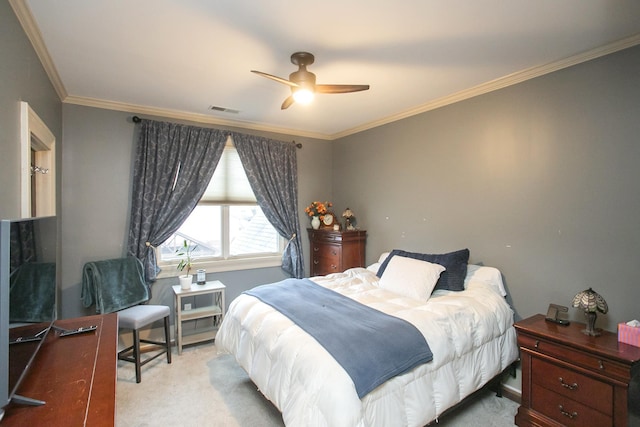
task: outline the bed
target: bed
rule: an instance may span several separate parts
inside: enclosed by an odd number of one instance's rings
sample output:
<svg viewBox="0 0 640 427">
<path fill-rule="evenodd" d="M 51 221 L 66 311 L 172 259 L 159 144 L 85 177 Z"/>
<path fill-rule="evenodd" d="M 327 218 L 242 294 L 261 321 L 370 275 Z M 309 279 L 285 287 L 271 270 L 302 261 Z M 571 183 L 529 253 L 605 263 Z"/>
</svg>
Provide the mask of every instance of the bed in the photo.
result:
<svg viewBox="0 0 640 427">
<path fill-rule="evenodd" d="M 383 254 L 378 262 L 366 268 L 353 268 L 344 272 L 309 278 L 313 283 L 392 316 L 410 322 L 424 337 L 433 355 L 432 359 L 391 378 L 360 398 L 352 378 L 333 356 L 310 335 L 286 316 L 258 297 L 243 293 L 231 303 L 216 337 L 216 345 L 221 353 L 231 353 L 258 388 L 282 413 L 284 423 L 288 426 L 423 426 L 437 419 L 447 410 L 488 383 L 512 364 L 518 357 L 512 310 L 505 300 L 506 294 L 500 272 L 496 268 L 463 264 L 459 291 L 439 287 L 445 271 L 454 274 L 454 268 L 438 270 L 439 265 L 397 254 Z"/>
</svg>

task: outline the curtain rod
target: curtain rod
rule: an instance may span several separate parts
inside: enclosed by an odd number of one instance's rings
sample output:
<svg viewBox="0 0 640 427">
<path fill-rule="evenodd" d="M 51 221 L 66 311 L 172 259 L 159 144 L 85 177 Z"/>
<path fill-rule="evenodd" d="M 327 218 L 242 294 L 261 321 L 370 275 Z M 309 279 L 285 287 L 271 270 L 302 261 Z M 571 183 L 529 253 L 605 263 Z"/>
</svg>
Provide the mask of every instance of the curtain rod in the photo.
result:
<svg viewBox="0 0 640 427">
<path fill-rule="evenodd" d="M 139 123 L 141 122 L 141 118 L 137 116 L 134 115 L 132 118 L 132 121 L 135 123 Z M 298 149 L 301 149 L 303 147 L 302 143 L 296 143 L 294 139 L 292 142 Z"/>
</svg>

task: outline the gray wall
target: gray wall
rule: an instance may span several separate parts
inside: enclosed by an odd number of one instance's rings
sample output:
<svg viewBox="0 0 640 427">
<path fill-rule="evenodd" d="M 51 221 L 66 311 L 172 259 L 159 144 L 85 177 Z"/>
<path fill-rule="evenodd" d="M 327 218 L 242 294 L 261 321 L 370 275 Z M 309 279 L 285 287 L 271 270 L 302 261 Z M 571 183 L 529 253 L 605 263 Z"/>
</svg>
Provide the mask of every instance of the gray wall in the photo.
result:
<svg viewBox="0 0 640 427">
<path fill-rule="evenodd" d="M 61 103 L 38 58 L 8 2 L 3 0 L 0 4 L 0 148 L 0 219 L 20 218 L 20 102 L 25 100 L 47 125 L 56 138 L 57 155 L 59 161 L 62 142 L 62 114 Z"/>
<path fill-rule="evenodd" d="M 92 313 L 81 306 L 80 299 L 82 266 L 89 261 L 112 258 L 126 255 L 133 154 L 135 138 L 135 127 L 131 120 L 132 114 L 88 107 L 64 104 L 64 123 L 65 147 L 62 157 L 62 199 L 61 203 L 63 260 L 62 265 L 62 317 L 74 317 Z M 332 161 L 331 142 L 298 137 L 294 140 L 304 145 L 298 152 L 299 209 L 302 228 L 307 227 L 308 222 L 303 213 L 304 207 L 317 198 L 332 199 L 332 188 L 326 186 L 321 178 L 330 170 Z M 210 274 L 207 278 L 221 280 L 227 287 L 226 296 L 228 302 L 244 290 L 256 285 L 278 281 L 286 277 L 279 267 Z M 153 296 L 151 302 L 174 306 L 173 294 L 170 286 L 178 283 L 176 278 L 159 279 L 152 287 Z M 259 133 L 266 136 L 287 141 L 292 140 L 291 136 Z M 308 238 L 303 230 L 304 250 L 308 254 Z M 304 257 L 308 271 L 308 257 Z"/>
<path fill-rule="evenodd" d="M 21 101 L 27 102 L 31 108 L 45 123 L 56 139 L 56 168 L 59 172 L 62 146 L 62 109 L 60 101 L 30 42 L 23 31 L 12 9 L 7 1 L 0 1 L 0 211 L 0 219 L 12 219 L 19 218 L 21 214 L 21 157 L 20 153 L 21 141 Z M 60 180 L 57 184 L 56 206 L 60 207 Z M 58 226 L 58 238 L 62 231 Z M 58 262 L 62 254 L 58 251 Z M 58 272 L 58 279 L 62 275 Z"/>
<path fill-rule="evenodd" d="M 305 147 L 298 152 L 301 220 L 307 225 L 302 209 L 312 200 L 334 200 L 337 214 L 348 205 L 356 212 L 360 226 L 369 230 L 367 261 L 372 263 L 382 251 L 397 247 L 424 252 L 443 252 L 469 246 L 472 260 L 501 268 L 518 318 L 545 311 L 549 302 L 569 305 L 573 294 L 592 285 L 610 304 L 610 313 L 600 317 L 598 325 L 614 331 L 616 322 L 640 317 L 636 304 L 640 291 L 635 282 L 640 242 L 640 232 L 636 224 L 640 215 L 639 172 L 640 146 L 636 141 L 640 130 L 640 47 L 636 47 L 511 87 L 331 142 L 295 137 Z M 78 300 L 81 268 L 85 261 L 123 255 L 126 238 L 134 128 L 127 113 L 61 104 L 8 4 L 0 1 L 1 54 L 0 119 L 0 218 L 14 217 L 19 214 L 19 100 L 28 101 L 56 135 L 58 145 L 59 199 L 58 210 L 62 223 L 62 251 L 63 318 L 85 313 Z M 279 279 L 283 274 L 276 268 L 215 275 L 229 285 L 228 300 L 250 285 Z M 154 299 L 168 303 L 170 279 L 161 280 L 154 288 Z M 292 139 L 283 135 L 267 135 L 279 139 Z M 571 310 L 572 318 L 581 319 L 576 310 Z M 333 186 L 325 184 L 328 173 Z"/>
<path fill-rule="evenodd" d="M 372 263 L 381 252 L 395 248 L 435 253 L 469 247 L 472 261 L 501 268 L 518 317 L 545 312 L 550 301 L 570 307 L 574 294 L 591 286 L 609 302 L 610 314 L 600 316 L 596 326 L 615 331 L 617 322 L 640 318 L 640 287 L 637 282 L 640 248 L 640 142 L 640 47 L 636 47 L 533 80 L 338 140 L 334 149 L 334 183 L 343 183 L 335 192 L 336 203 L 352 207 L 361 226 L 369 230 L 367 260 Z M 583 321 L 583 314 L 570 308 L 572 318 Z"/>
</svg>

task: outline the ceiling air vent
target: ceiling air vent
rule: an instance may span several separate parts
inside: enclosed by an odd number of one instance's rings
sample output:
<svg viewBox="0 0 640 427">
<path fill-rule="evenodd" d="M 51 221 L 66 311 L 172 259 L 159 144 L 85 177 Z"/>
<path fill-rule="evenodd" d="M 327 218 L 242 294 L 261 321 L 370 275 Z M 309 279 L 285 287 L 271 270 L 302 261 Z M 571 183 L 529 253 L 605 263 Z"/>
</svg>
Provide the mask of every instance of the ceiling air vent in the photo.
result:
<svg viewBox="0 0 640 427">
<path fill-rule="evenodd" d="M 209 108 L 210 110 L 228 113 L 235 114 L 237 114 L 241 111 L 233 109 L 224 107 L 211 105 Z"/>
</svg>

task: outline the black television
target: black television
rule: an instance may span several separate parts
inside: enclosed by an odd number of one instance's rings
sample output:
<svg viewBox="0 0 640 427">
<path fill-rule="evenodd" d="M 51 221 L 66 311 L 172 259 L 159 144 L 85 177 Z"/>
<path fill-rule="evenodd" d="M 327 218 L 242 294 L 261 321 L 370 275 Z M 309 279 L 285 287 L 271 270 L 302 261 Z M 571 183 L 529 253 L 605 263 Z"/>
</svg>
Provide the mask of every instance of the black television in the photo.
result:
<svg viewBox="0 0 640 427">
<path fill-rule="evenodd" d="M 15 394 L 19 388 L 56 319 L 57 269 L 57 218 L 53 216 L 0 221 L 0 421 L 4 415 L 4 409 L 11 402 L 33 405 L 38 405 L 46 403 Z"/>
</svg>

